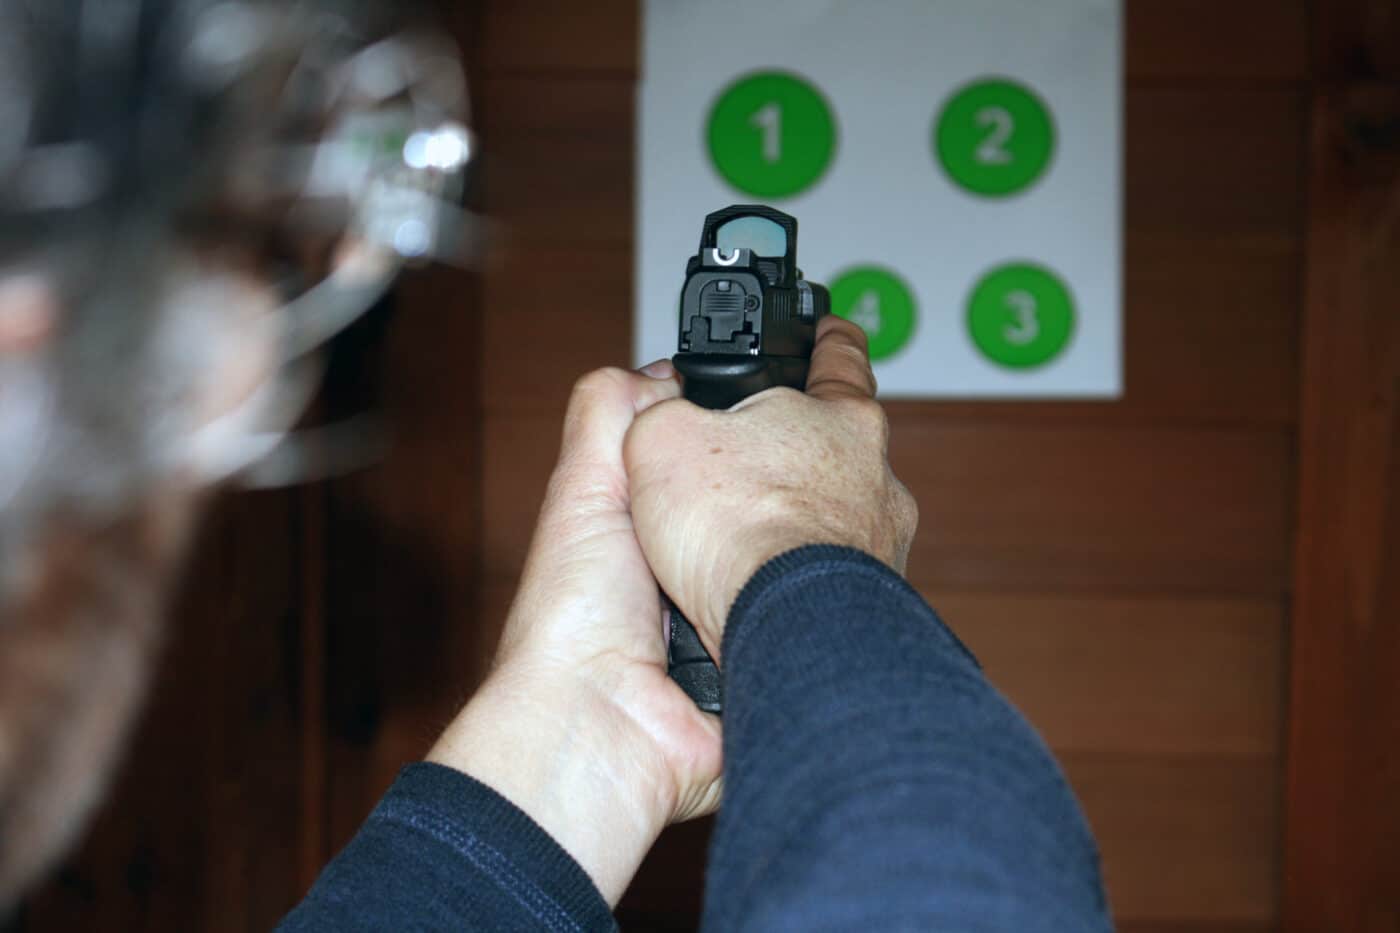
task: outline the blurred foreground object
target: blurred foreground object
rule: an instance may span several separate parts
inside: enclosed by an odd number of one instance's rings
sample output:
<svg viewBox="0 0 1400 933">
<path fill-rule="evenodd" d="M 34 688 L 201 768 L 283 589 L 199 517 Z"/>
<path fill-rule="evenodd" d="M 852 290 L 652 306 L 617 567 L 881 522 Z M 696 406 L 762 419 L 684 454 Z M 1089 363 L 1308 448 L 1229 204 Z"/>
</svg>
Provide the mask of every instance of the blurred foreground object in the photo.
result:
<svg viewBox="0 0 1400 933">
<path fill-rule="evenodd" d="M 76 834 L 97 798 L 146 682 L 163 595 L 206 489 L 232 477 L 263 483 L 297 479 L 297 440 L 288 434 L 317 387 L 319 348 L 383 295 L 404 263 L 456 256 L 467 221 L 458 204 L 472 148 L 462 67 L 454 43 L 406 18 L 407 4 L 338 0 L 215 2 L 204 0 L 0 0 L 0 331 L 0 912 Z"/>
</svg>

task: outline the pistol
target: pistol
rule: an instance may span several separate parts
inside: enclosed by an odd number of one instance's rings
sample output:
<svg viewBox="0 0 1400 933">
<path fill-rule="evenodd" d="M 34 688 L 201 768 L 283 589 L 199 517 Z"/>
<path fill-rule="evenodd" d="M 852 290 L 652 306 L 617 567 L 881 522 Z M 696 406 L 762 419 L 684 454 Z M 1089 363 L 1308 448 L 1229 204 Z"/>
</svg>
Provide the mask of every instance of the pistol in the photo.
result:
<svg viewBox="0 0 1400 933">
<path fill-rule="evenodd" d="M 672 362 L 684 378 L 684 397 L 709 409 L 726 409 L 745 398 L 776 385 L 804 389 L 818 320 L 830 311 L 830 296 L 825 286 L 806 281 L 797 265 L 797 222 L 794 217 L 764 205 L 734 205 L 708 215 L 704 221 L 698 254 L 688 260 L 680 304 L 678 350 Z M 671 605 L 668 644 L 668 673 L 703 710 L 718 713 L 722 708 L 722 676 L 688 621 Z"/>
</svg>

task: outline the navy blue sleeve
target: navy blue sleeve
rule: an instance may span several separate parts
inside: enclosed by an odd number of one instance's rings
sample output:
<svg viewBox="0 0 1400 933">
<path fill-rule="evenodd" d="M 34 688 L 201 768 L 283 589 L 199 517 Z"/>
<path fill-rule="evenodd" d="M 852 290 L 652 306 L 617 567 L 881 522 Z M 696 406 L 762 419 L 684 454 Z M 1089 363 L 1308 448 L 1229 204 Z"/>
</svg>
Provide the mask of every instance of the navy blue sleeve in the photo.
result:
<svg viewBox="0 0 1400 933">
<path fill-rule="evenodd" d="M 278 927 L 286 933 L 317 931 L 584 931 L 617 929 L 608 906 L 585 872 L 540 826 L 491 788 L 453 769 L 427 762 L 407 766 L 347 847 L 327 866 L 303 902 Z"/>
<path fill-rule="evenodd" d="M 793 551 L 767 564 L 744 588 L 731 613 L 724 643 L 726 798 L 718 820 L 706 882 L 704 923 L 707 930 L 944 929 L 964 931 L 1110 931 L 1093 839 L 1061 772 L 1037 735 L 984 678 L 975 660 L 914 591 L 889 569 L 857 551 L 820 545 Z M 352 841 L 279 928 L 286 931 L 421 930 L 610 930 L 616 927 L 606 904 L 583 870 L 535 822 L 491 789 L 456 771 L 430 763 L 407 767 Z"/>
<path fill-rule="evenodd" d="M 765 565 L 744 588 L 731 611 L 723 645 L 725 797 L 713 840 L 706 883 L 704 927 L 708 930 L 817 930 L 1110 931 L 1095 843 L 1074 797 L 1049 751 L 1030 726 L 987 681 L 976 661 L 913 589 L 888 568 L 858 551 L 817 545 L 787 553 Z"/>
</svg>

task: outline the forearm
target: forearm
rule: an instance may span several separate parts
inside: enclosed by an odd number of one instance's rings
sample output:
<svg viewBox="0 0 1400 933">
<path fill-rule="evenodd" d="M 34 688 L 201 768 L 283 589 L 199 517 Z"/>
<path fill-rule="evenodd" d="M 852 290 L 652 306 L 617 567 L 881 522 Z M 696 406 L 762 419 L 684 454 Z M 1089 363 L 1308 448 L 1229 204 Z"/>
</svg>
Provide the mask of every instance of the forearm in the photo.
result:
<svg viewBox="0 0 1400 933">
<path fill-rule="evenodd" d="M 652 787 L 646 779 L 653 763 L 619 756 L 618 749 L 646 747 L 618 733 L 637 727 L 617 713 L 610 698 L 588 687 L 569 688 L 567 675 L 543 678 L 517 677 L 499 669 L 449 726 L 429 754 L 428 760 L 460 770 L 496 790 L 544 828 L 585 870 L 610 905 L 616 904 L 663 827 L 671 805 L 662 788 Z"/>
<path fill-rule="evenodd" d="M 1044 744 L 985 679 L 972 658 L 904 581 L 874 561 L 842 548 L 807 548 L 785 555 L 762 569 L 734 605 L 724 643 L 726 802 L 720 816 L 707 880 L 706 923 L 710 929 L 843 927 L 997 930 L 1108 929 L 1095 846 L 1073 796 Z"/>
<path fill-rule="evenodd" d="M 614 930 L 611 911 L 665 822 L 665 800 L 646 783 L 644 762 L 618 756 L 619 749 L 636 746 L 618 733 L 628 725 L 614 713 L 610 699 L 579 678 L 507 664 L 498 668 L 447 728 L 424 763 L 408 767 L 343 852 L 325 870 L 310 893 L 282 925 L 288 931 L 420 928 Z"/>
<path fill-rule="evenodd" d="M 457 771 L 434 764 L 416 764 L 406 769 L 344 850 L 325 869 L 308 895 L 277 929 L 286 933 L 299 933 L 415 929 L 495 930 L 512 929 L 571 930 L 615 930 L 610 910 L 580 866 L 535 822 L 489 787 Z"/>
</svg>

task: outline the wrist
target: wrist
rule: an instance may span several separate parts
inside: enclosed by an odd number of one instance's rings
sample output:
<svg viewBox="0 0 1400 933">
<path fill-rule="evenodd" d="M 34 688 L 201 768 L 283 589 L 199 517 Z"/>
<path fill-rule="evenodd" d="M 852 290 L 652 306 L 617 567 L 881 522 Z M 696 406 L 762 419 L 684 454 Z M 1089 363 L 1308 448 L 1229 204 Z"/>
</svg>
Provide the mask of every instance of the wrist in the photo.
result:
<svg viewBox="0 0 1400 933">
<path fill-rule="evenodd" d="M 487 784 L 527 814 L 562 846 L 585 870 L 609 904 L 615 906 L 674 809 L 674 788 L 657 774 L 649 747 L 633 733 L 634 726 L 601 687 L 569 672 L 527 670 L 508 665 L 498 669 L 449 726 L 428 756 L 429 760 L 454 768 Z"/>
<path fill-rule="evenodd" d="M 744 537 L 744 546 L 737 551 L 734 559 L 729 562 L 727 572 L 718 577 L 724 583 L 717 591 L 721 599 L 709 601 L 707 607 L 705 642 L 715 660 L 720 660 L 720 649 L 729 614 L 742 590 L 761 568 L 778 556 L 808 545 L 823 543 L 837 543 L 834 536 L 825 536 L 810 529 L 804 529 L 788 524 L 774 524 L 750 530 Z"/>
</svg>

